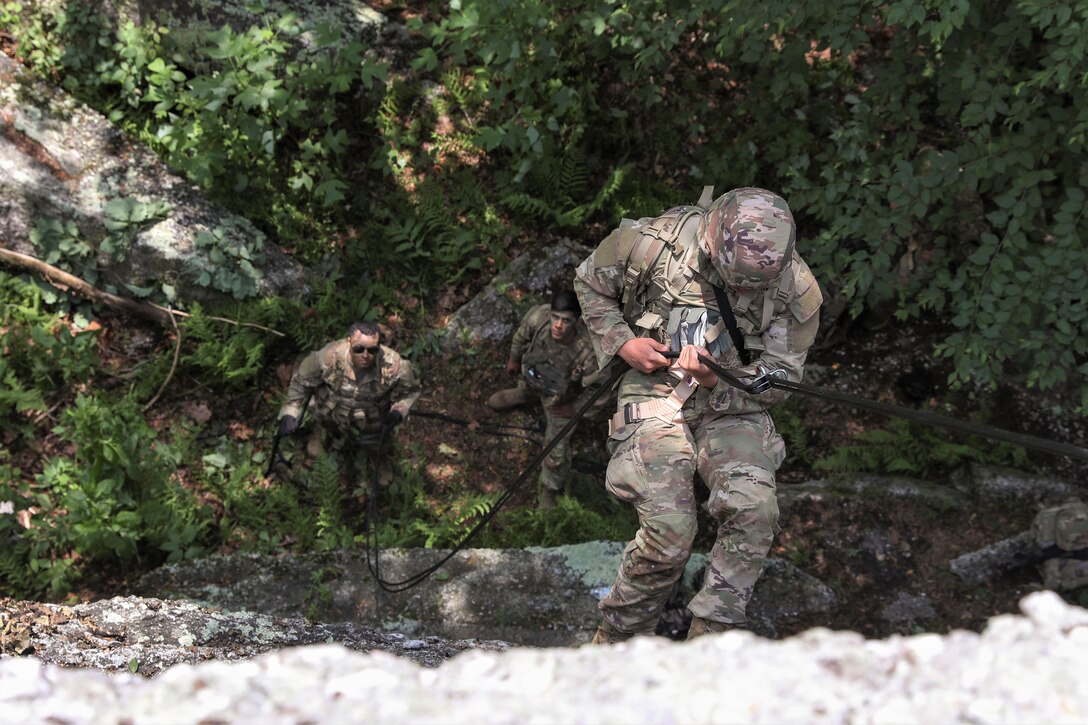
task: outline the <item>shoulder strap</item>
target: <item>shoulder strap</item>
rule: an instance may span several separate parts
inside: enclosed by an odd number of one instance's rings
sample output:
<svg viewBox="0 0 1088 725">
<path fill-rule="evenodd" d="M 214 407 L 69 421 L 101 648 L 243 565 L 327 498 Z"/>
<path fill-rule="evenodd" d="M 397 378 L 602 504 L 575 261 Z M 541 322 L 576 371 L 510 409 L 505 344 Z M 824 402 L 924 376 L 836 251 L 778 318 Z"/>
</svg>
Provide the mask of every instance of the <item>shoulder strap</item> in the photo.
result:
<svg viewBox="0 0 1088 725">
<path fill-rule="evenodd" d="M 679 243 L 679 238 L 689 219 L 703 214 L 713 192 L 713 186 L 704 186 L 697 206 L 684 206 L 671 209 L 648 222 L 633 245 L 629 255 L 625 274 L 623 316 L 630 319 L 640 289 L 646 282 L 646 275 L 654 266 L 664 250 L 668 249 L 673 256 L 681 259 L 688 251 L 687 247 Z"/>
<path fill-rule="evenodd" d="M 717 285 L 712 285 L 719 308 L 719 312 L 731 339 L 739 355 L 742 364 L 748 366 L 751 362 L 751 356 L 744 342 L 744 337 L 741 333 L 730 303 L 723 288 Z"/>
<path fill-rule="evenodd" d="M 702 187 L 702 192 L 696 205 L 705 211 L 707 209 L 712 200 L 714 187 L 712 185 Z"/>
</svg>

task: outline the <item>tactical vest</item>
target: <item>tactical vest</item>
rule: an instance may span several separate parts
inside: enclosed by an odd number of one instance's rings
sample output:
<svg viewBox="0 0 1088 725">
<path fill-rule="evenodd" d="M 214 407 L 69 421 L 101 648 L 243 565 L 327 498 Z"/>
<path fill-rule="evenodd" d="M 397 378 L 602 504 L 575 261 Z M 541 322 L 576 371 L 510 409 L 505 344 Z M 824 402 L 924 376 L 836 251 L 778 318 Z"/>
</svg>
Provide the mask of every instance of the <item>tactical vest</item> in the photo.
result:
<svg viewBox="0 0 1088 725">
<path fill-rule="evenodd" d="M 1046 559 L 1040 567 L 1045 587 L 1054 590 L 1072 590 L 1088 585 L 1088 560 L 1080 558 L 1088 554 L 1088 504 L 1079 501 L 1043 510 L 1036 517 L 1033 528 L 1037 545 L 1045 552 L 1053 554 L 1053 558 Z"/>
<path fill-rule="evenodd" d="M 373 375 L 367 375 L 361 380 L 348 375 L 347 368 L 352 364 L 341 354 L 336 355 L 335 362 L 327 366 L 322 375 L 323 384 L 315 392 L 313 403 L 316 416 L 320 419 L 330 421 L 342 427 L 352 424 L 361 428 L 377 426 L 383 414 L 389 407 L 389 398 L 392 384 L 400 365 L 399 355 L 383 345 L 381 359 L 375 363 L 379 366 Z"/>
<path fill-rule="evenodd" d="M 632 246 L 626 268 L 622 305 L 624 319 L 638 335 L 652 337 L 660 342 L 668 343 L 667 327 L 671 305 L 670 297 L 684 288 L 698 271 L 711 284 L 725 292 L 747 350 L 754 353 L 765 349 L 761 336 L 774 318 L 788 309 L 801 323 L 807 320 L 821 307 L 822 295 L 807 265 L 795 252 L 775 285 L 766 290 L 735 290 L 727 288 L 709 263 L 704 270 L 698 268 L 699 253 L 698 228 L 705 210 L 711 199 L 713 187 L 705 187 L 697 205 L 676 207 L 655 218 L 621 221 L 620 228 L 639 232 Z M 716 336 L 725 332 L 724 321 L 711 335 Z"/>
<path fill-rule="evenodd" d="M 531 339 L 527 350 L 522 359 L 522 373 L 528 387 L 536 393 L 544 397 L 565 397 L 570 389 L 570 370 L 565 370 L 555 364 L 551 355 L 537 344 L 542 334 L 549 330 L 551 322 L 549 318 L 538 327 Z"/>
</svg>

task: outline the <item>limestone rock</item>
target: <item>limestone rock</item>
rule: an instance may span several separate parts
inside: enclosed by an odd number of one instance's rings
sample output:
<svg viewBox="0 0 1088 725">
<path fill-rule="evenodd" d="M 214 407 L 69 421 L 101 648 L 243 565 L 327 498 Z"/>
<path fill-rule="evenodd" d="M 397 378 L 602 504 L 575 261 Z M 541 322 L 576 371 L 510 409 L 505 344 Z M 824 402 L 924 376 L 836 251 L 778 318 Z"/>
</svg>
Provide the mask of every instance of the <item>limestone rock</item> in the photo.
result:
<svg viewBox="0 0 1088 725">
<path fill-rule="evenodd" d="M 259 612 L 274 617 L 310 617 L 332 622 L 348 622 L 414 636 L 423 633 L 458 639 L 476 637 L 537 646 L 564 646 L 588 642 L 599 621 L 597 603 L 605 595 L 618 569 L 624 546 L 621 542 L 591 542 L 554 548 L 510 549 L 467 549 L 456 554 L 437 573 L 411 589 L 395 594 L 381 590 L 374 582 L 364 552 L 340 551 L 298 556 L 218 555 L 162 567 L 137 580 L 133 591 L 143 596 L 186 600 L 227 609 Z M 830 588 L 783 560 L 771 556 L 750 602 L 750 629 L 759 635 L 777 637 L 781 628 L 801 620 L 803 616 L 824 613 L 838 603 Z M 403 581 L 447 555 L 445 550 L 384 550 L 380 562 L 382 579 Z M 695 582 L 705 563 L 705 555 L 697 554 L 691 557 L 675 607 L 681 610 L 694 593 Z"/>
<path fill-rule="evenodd" d="M 99 114 L 57 88 L 39 80 L 9 58 L 0 53 L 0 165 L 0 245 L 39 258 L 43 253 L 30 240 L 47 223 L 63 224 L 90 246 L 98 264 L 98 286 L 113 286 L 122 294 L 131 294 L 126 284 L 141 288 L 172 285 L 180 302 L 205 302 L 260 294 L 298 297 L 307 294 L 302 268 L 273 244 L 247 220 L 210 204 L 193 186 L 165 166 L 154 154 L 131 140 Z M 117 214 L 134 210 L 154 209 L 141 224 L 134 224 L 121 252 L 109 253 L 101 247 Z M 211 280 L 206 284 L 197 284 L 203 274 Z"/>
<path fill-rule="evenodd" d="M 271 650 L 302 645 L 335 642 L 347 648 L 365 651 L 383 651 L 405 657 L 430 667 L 468 648 L 506 648 L 505 642 L 450 641 L 431 636 L 414 640 L 397 633 L 382 633 L 350 623 L 336 624 L 311 623 L 299 618 L 275 618 L 264 614 L 205 607 L 187 602 L 174 602 L 148 598 L 117 597 L 71 607 L 0 599 L 0 654 L 33 655 L 37 660 L 63 666 L 91 668 L 109 672 L 131 671 L 152 676 L 174 665 L 209 660 L 224 661 L 246 659 Z"/>
<path fill-rule="evenodd" d="M 521 316 L 509 293 L 543 293 L 558 276 L 572 274 L 573 270 L 592 251 L 567 239 L 558 244 L 517 257 L 480 292 L 451 317 L 442 344 L 448 350 L 456 348 L 466 338 L 473 341 L 494 341 L 507 339 L 512 335 L 520 321 Z M 570 287 L 571 283 L 567 281 L 564 286 Z"/>
<path fill-rule="evenodd" d="M 1088 721 L 1088 693 L 1080 675 L 1088 668 L 1088 611 L 1066 605 L 1053 593 L 1037 593 L 1021 601 L 1022 616 L 994 617 L 981 635 L 964 631 L 867 641 L 855 633 L 815 629 L 785 641 L 768 641 L 741 630 L 706 636 L 686 644 L 641 637 L 615 646 L 466 652 L 433 668 L 422 668 L 407 659 L 380 652 L 361 654 L 336 644 L 285 649 L 242 662 L 217 662 L 177 666 L 151 679 L 62 669 L 27 657 L 0 659 L 0 722 L 248 722 L 279 723 L 352 721 L 474 723 L 525 722 L 644 723 L 703 722 L 772 723 L 968 722 L 991 723 Z"/>
</svg>

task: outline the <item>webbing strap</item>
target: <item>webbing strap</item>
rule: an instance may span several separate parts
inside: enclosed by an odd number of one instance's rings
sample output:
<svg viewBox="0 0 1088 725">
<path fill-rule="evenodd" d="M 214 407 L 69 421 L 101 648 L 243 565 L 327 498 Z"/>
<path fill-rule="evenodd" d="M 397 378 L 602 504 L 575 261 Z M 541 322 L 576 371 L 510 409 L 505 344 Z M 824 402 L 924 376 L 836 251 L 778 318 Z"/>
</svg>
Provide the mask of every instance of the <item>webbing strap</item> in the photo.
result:
<svg viewBox="0 0 1088 725">
<path fill-rule="evenodd" d="M 712 200 L 714 187 L 713 185 L 703 186 L 702 192 L 696 205 L 704 210 L 707 209 Z"/>
<path fill-rule="evenodd" d="M 743 365 L 749 365 L 751 361 L 751 355 L 745 344 L 744 337 L 740 332 L 736 318 L 724 289 L 717 285 L 712 285 L 719 310 L 720 315 Z"/>
<path fill-rule="evenodd" d="M 650 418 L 657 418 L 667 423 L 674 423 L 679 422 L 678 416 L 684 404 L 698 386 L 697 382 L 689 377 L 676 385 L 668 397 L 639 403 L 628 403 L 609 420 L 609 435 L 624 425 Z"/>
</svg>

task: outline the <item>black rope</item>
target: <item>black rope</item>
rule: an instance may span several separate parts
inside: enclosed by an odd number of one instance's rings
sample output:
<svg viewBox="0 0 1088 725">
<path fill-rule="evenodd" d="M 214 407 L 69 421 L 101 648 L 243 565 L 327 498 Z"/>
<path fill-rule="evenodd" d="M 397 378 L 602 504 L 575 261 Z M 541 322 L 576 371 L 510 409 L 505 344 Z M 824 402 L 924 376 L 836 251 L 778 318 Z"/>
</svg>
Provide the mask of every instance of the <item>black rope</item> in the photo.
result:
<svg viewBox="0 0 1088 725">
<path fill-rule="evenodd" d="M 783 380 L 767 375 L 760 376 L 748 384 L 711 358 L 700 354 L 698 359 L 727 384 L 753 395 L 775 388 L 801 394 L 959 432 L 1007 442 L 1027 448 L 1088 462 L 1088 450 L 1072 445 L 1012 432 L 986 425 L 962 421 L 937 414 L 870 400 L 854 395 Z M 562 429 L 533 459 L 514 482 L 507 488 L 470 532 L 443 558 L 421 571 L 399 582 L 385 581 L 380 574 L 380 549 L 377 542 L 376 519 L 376 499 L 378 488 L 378 475 L 383 445 L 388 429 L 382 427 L 367 517 L 367 565 L 382 590 L 394 593 L 403 592 L 419 584 L 445 564 L 482 530 L 522 485 L 558 442 L 569 433 L 603 392 L 610 389 L 627 369 L 626 365 L 616 364 L 613 372 L 604 384 L 600 385 Z M 664 357 L 675 358 L 680 353 L 666 352 Z"/>
<path fill-rule="evenodd" d="M 614 384 L 627 369 L 627 365 L 617 364 L 611 376 L 592 393 L 569 421 L 536 455 L 512 484 L 507 487 L 465 537 L 447 554 L 437 562 L 401 581 L 393 582 L 382 579 L 380 571 L 380 548 L 377 535 L 376 499 L 378 490 L 378 475 L 384 441 L 388 431 L 384 425 L 381 432 L 368 505 L 367 522 L 367 565 L 374 579 L 383 590 L 393 593 L 403 592 L 419 584 L 440 568 L 462 549 L 487 525 L 505 503 L 515 494 L 551 451 L 574 427 L 601 395 L 610 390 Z"/>
<path fill-rule="evenodd" d="M 750 394 L 757 394 L 766 390 L 764 386 L 802 394 L 891 416 L 899 417 L 927 425 L 1014 444 L 1022 447 L 1077 460 L 1088 461 L 1088 450 L 1074 445 L 1040 438 L 1026 434 L 1016 433 L 987 425 L 967 422 L 930 412 L 906 408 L 888 403 L 874 401 L 851 394 L 778 379 L 771 376 L 762 376 L 760 386 L 744 382 L 714 360 L 699 354 L 699 360 L 728 384 Z"/>
</svg>

